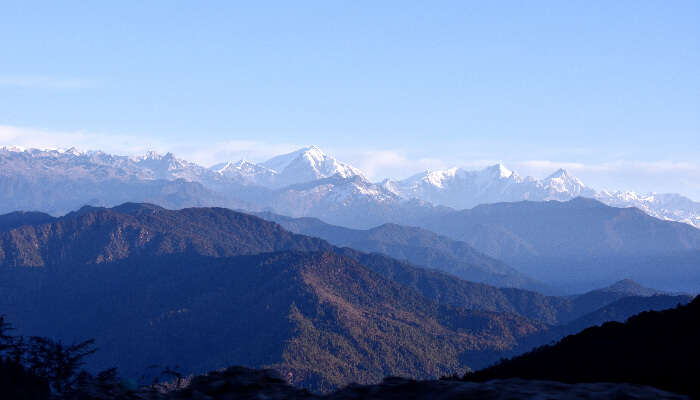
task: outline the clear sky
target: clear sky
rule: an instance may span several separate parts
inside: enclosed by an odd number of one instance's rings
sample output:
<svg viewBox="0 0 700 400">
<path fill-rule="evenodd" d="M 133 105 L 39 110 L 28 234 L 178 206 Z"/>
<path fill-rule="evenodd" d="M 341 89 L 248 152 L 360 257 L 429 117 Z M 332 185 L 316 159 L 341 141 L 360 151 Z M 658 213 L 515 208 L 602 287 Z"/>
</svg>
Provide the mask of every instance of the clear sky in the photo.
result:
<svg viewBox="0 0 700 400">
<path fill-rule="evenodd" d="M 436 1 L 210 2 L 126 2 L 4 2 L 0 3 L 0 144 L 71 147 L 133 153 L 153 148 L 206 164 L 245 157 L 256 161 L 303 145 L 316 144 L 339 158 L 357 165 L 376 180 L 385 176 L 400 178 L 423 169 L 458 165 L 475 167 L 500 160 L 521 174 L 542 177 L 562 165 L 594 188 L 680 192 L 700 201 L 700 1 Z"/>
</svg>

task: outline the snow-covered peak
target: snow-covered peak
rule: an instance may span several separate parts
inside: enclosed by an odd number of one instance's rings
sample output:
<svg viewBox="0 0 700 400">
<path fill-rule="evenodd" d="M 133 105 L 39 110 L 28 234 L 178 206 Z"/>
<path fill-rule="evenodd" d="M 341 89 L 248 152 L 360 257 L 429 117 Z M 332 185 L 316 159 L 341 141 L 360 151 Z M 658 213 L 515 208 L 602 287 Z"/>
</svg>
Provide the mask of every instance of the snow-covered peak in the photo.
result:
<svg viewBox="0 0 700 400">
<path fill-rule="evenodd" d="M 260 164 L 270 169 L 280 172 L 286 168 L 293 162 L 301 158 L 312 159 L 322 159 L 326 156 L 320 148 L 316 146 L 308 146 L 292 152 L 276 156 Z"/>
<path fill-rule="evenodd" d="M 70 155 L 78 157 L 83 155 L 87 153 L 85 153 L 79 150 L 75 147 L 71 147 L 71 148 L 63 150 L 59 150 L 59 152 L 68 155 Z"/>
<path fill-rule="evenodd" d="M 173 153 L 169 152 L 163 155 L 154 151 L 148 151 L 145 155 L 137 158 L 137 162 L 141 162 L 145 165 L 155 166 L 156 165 L 167 166 L 168 169 L 183 168 L 190 164 L 189 162 L 176 158 Z"/>
<path fill-rule="evenodd" d="M 395 191 L 406 199 L 415 199 L 456 208 L 468 208 L 481 204 L 506 201 L 530 200 L 534 201 L 549 200 L 566 200 L 581 196 L 593 197 L 594 192 L 586 187 L 580 180 L 572 176 L 566 170 L 560 170 L 541 181 L 531 177 L 521 178 L 516 172 L 509 169 L 501 163 L 478 170 L 469 170 L 462 168 L 453 168 L 436 171 L 426 171 L 401 181 L 394 183 Z"/>
<path fill-rule="evenodd" d="M 441 188 L 445 186 L 447 182 L 455 178 L 461 169 L 455 167 L 445 170 L 437 170 L 433 171 L 429 170 L 422 174 L 419 174 L 418 178 L 422 181 L 436 187 Z"/>
<path fill-rule="evenodd" d="M 571 175 L 564 169 L 559 169 L 549 176 L 543 181 L 545 188 L 561 193 L 566 193 L 574 197 L 584 194 L 587 188 L 581 180 Z"/>
<path fill-rule="evenodd" d="M 548 176 L 545 180 L 558 179 L 569 179 L 572 177 L 571 176 L 566 169 L 560 168 L 553 173 Z"/>
<path fill-rule="evenodd" d="M 153 150 L 151 150 L 146 152 L 143 156 L 136 157 L 136 159 L 141 160 L 157 160 L 163 157 L 162 156 L 162 155 L 157 152 Z"/>
<path fill-rule="evenodd" d="M 261 165 L 278 173 L 276 180 L 276 186 L 283 186 L 315 180 L 330 177 L 336 175 L 346 178 L 358 175 L 363 176 L 361 171 L 326 154 L 318 146 L 309 146 L 293 152 L 275 157 L 261 164 Z"/>
<path fill-rule="evenodd" d="M 11 153 L 25 153 L 31 155 L 39 155 L 43 156 L 52 155 L 82 155 L 86 153 L 77 150 L 74 146 L 68 149 L 52 147 L 38 148 L 27 148 L 22 146 L 12 145 L 10 146 L 2 146 L 0 150 Z"/>
<path fill-rule="evenodd" d="M 82 151 L 75 148 L 25 148 L 17 146 L 0 146 L 0 170 L 4 176 L 26 177 L 31 182 L 46 182 L 68 180 L 98 183 L 112 181 L 129 182 L 182 179 L 199 183 L 212 190 L 230 193 L 233 184 L 256 185 L 278 190 L 282 193 L 299 193 L 299 184 L 310 189 L 301 190 L 309 195 L 304 202 L 323 197 L 329 208 L 335 209 L 355 204 L 376 202 L 386 204 L 413 200 L 462 209 L 488 203 L 529 200 L 533 201 L 554 200 L 566 201 L 578 197 L 592 197 L 610 206 L 625 207 L 634 206 L 655 217 L 687 223 L 700 228 L 700 203 L 676 194 L 644 193 L 629 191 L 594 191 L 564 169 L 560 169 L 542 180 L 530 177 L 522 178 L 501 163 L 479 170 L 456 168 L 426 171 L 401 181 L 386 180 L 379 184 L 373 184 L 367 181 L 359 170 L 328 155 L 315 145 L 270 159 L 266 163 L 258 164 L 244 160 L 219 164 L 208 168 L 177 158 L 171 153 L 162 154 L 152 151 L 138 157 L 108 154 L 101 151 Z M 301 207 L 295 194 L 289 200 L 290 212 Z M 251 193 L 258 194 L 255 188 Z"/>
<path fill-rule="evenodd" d="M 246 160 L 240 160 L 235 162 L 227 162 L 214 165 L 210 169 L 215 172 L 223 175 L 232 171 L 244 171 L 257 169 L 262 167 L 254 163 L 250 162 Z"/>
<path fill-rule="evenodd" d="M 20 146 L 16 146 L 12 145 L 14 146 L 2 146 L 0 149 L 1 150 L 14 153 L 19 153 L 27 151 L 28 150 L 24 147 Z"/>
<path fill-rule="evenodd" d="M 488 174 L 496 178 L 505 179 L 510 178 L 513 174 L 513 172 L 500 163 L 493 165 L 486 168 L 481 172 Z"/>
<path fill-rule="evenodd" d="M 382 188 L 392 194 L 398 196 L 400 196 L 400 189 L 397 182 L 387 178 L 382 181 L 379 185 Z"/>
<path fill-rule="evenodd" d="M 273 183 L 274 178 L 277 173 L 275 171 L 258 164 L 253 163 L 246 160 L 241 160 L 234 162 L 228 162 L 215 165 L 210 168 L 211 171 L 225 178 L 241 181 L 246 184 L 252 184 L 264 186 L 269 186 Z"/>
</svg>

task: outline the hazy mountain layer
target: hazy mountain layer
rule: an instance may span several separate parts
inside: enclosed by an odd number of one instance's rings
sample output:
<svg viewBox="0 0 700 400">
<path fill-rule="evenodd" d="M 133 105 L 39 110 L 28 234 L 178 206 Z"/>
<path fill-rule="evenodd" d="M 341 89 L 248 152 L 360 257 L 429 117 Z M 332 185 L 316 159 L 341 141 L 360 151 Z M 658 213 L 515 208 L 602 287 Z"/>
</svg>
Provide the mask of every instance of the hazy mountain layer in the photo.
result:
<svg viewBox="0 0 700 400">
<path fill-rule="evenodd" d="M 700 231 L 686 224 L 660 220 L 649 216 L 638 209 L 609 207 L 595 200 L 579 198 L 566 202 L 521 202 L 484 205 L 423 220 L 421 225 L 433 231 L 467 243 L 490 256 L 503 260 L 522 272 L 548 284 L 575 291 L 598 286 L 628 277 L 647 285 L 674 291 L 698 292 L 700 286 Z"/>
<path fill-rule="evenodd" d="M 74 265 L 98 265 L 134 257 L 154 257 L 170 255 L 199 255 L 211 257 L 229 257 L 287 250 L 312 252 L 331 251 L 356 260 L 374 272 L 416 290 L 426 297 L 441 304 L 456 306 L 466 309 L 513 313 L 551 324 L 563 323 L 625 296 L 641 294 L 634 284 L 618 284 L 616 289 L 607 289 L 569 298 L 542 295 L 531 291 L 516 289 L 500 289 L 488 285 L 466 281 L 449 274 L 419 267 L 379 254 L 368 254 L 348 248 L 340 249 L 323 240 L 289 232 L 278 225 L 253 216 L 221 208 L 194 208 L 173 211 L 146 204 L 127 203 L 111 209 L 87 207 L 59 218 L 46 217 L 51 221 L 34 223 L 36 217 L 28 214 L 26 224 L 17 220 L 19 214 L 14 213 L 0 216 L 0 227 L 12 222 L 20 227 L 0 232 L 0 267 L 36 267 L 69 268 Z"/>
<path fill-rule="evenodd" d="M 464 242 L 456 241 L 420 228 L 402 226 L 394 224 L 386 224 L 367 230 L 358 230 L 327 224 L 316 218 L 292 218 L 269 213 L 257 213 L 260 217 L 278 223 L 288 230 L 293 232 L 321 238 L 337 246 L 353 248 L 364 252 L 381 253 L 400 260 L 405 260 L 413 264 L 447 272 L 465 280 L 485 283 L 499 287 L 515 287 L 531 289 L 547 289 L 542 285 L 527 277 L 500 261 L 485 255 Z"/>
</svg>

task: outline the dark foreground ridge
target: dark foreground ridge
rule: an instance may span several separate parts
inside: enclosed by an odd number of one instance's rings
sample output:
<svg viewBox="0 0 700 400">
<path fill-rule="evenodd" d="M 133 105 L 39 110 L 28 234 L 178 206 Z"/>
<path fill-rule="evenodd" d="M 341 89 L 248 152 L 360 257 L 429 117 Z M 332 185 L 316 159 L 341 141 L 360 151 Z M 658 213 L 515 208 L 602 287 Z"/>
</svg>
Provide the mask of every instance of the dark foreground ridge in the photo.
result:
<svg viewBox="0 0 700 400">
<path fill-rule="evenodd" d="M 629 318 L 625 323 L 609 322 L 599 327 L 589 328 L 575 335 L 567 336 L 555 345 L 541 347 L 526 354 L 465 376 L 465 380 L 476 381 L 516 378 L 539 380 L 553 380 L 570 383 L 607 381 L 612 382 L 628 382 L 652 386 L 680 393 L 685 393 L 698 398 L 700 394 L 700 382 L 697 375 L 700 368 L 700 296 L 689 304 L 662 311 L 648 311 Z"/>
<path fill-rule="evenodd" d="M 403 378 L 391 377 L 376 385 L 351 385 L 327 395 L 315 395 L 303 389 L 294 388 L 286 383 L 274 370 L 256 370 L 240 367 L 234 367 L 220 372 L 216 372 L 194 378 L 185 389 L 162 394 L 162 399 L 321 399 L 333 400 L 354 399 L 426 399 L 435 400 L 468 399 L 586 399 L 685 399 L 686 397 L 649 387 L 627 384 L 603 383 L 569 384 L 547 381 L 530 381 L 519 379 L 496 380 L 481 383 L 446 380 L 417 381 Z"/>
</svg>

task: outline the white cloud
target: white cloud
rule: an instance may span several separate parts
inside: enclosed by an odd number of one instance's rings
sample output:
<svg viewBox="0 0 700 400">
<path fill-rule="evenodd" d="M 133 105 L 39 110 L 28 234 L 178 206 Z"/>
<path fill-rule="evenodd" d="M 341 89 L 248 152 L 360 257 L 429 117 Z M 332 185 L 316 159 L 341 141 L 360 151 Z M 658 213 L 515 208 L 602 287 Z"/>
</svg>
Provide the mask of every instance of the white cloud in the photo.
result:
<svg viewBox="0 0 700 400">
<path fill-rule="evenodd" d="M 40 89 L 78 89 L 93 88 L 97 86 L 96 82 L 91 80 L 76 78 L 64 78 L 44 76 L 0 76 L 0 86 L 9 87 Z"/>
<path fill-rule="evenodd" d="M 445 169 L 455 166 L 470 169 L 478 169 L 498 163 L 498 160 L 465 160 L 443 159 L 428 157 L 412 156 L 406 151 L 398 149 L 388 149 L 367 151 L 354 149 L 340 149 L 336 151 L 331 151 L 331 155 L 356 167 L 363 171 L 371 180 L 378 181 L 388 178 L 395 179 L 403 179 L 426 170 L 436 170 Z"/>
<path fill-rule="evenodd" d="M 342 151 L 335 154 L 336 157 L 349 163 L 355 166 L 365 173 L 371 180 L 381 180 L 387 177 L 397 178 L 398 177 L 403 178 L 414 174 L 426 169 L 434 169 L 445 168 L 446 164 L 442 160 L 426 158 L 412 159 L 407 156 L 402 152 L 393 150 L 374 150 L 370 151 Z"/>
</svg>

